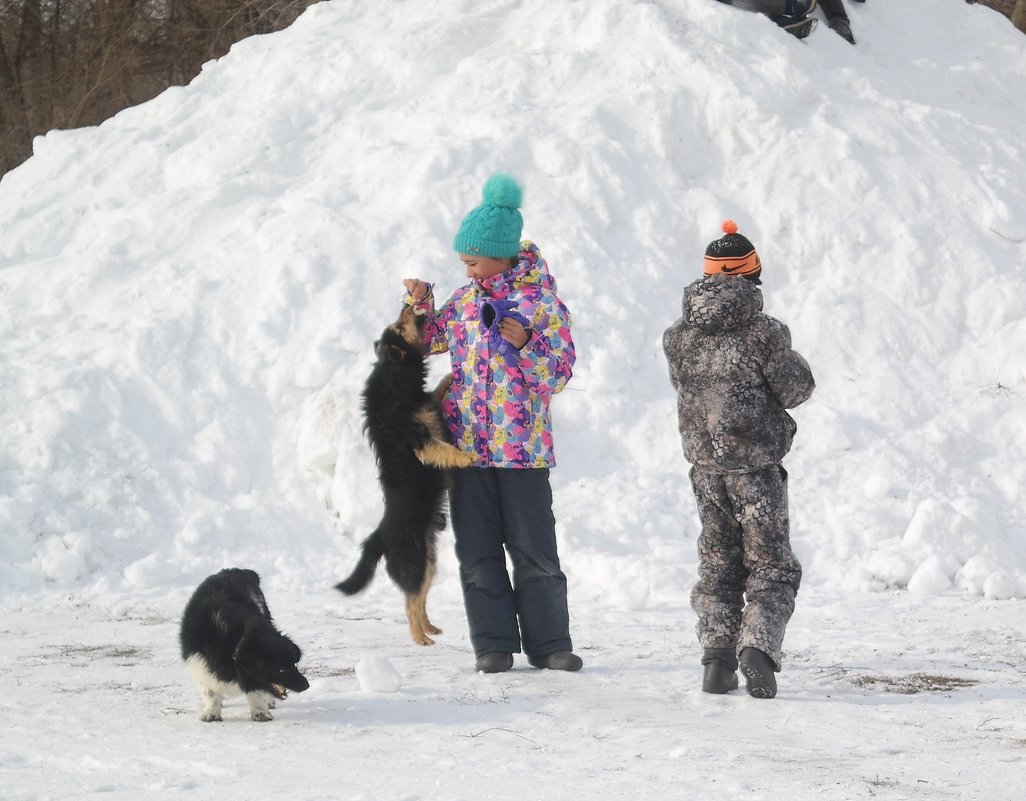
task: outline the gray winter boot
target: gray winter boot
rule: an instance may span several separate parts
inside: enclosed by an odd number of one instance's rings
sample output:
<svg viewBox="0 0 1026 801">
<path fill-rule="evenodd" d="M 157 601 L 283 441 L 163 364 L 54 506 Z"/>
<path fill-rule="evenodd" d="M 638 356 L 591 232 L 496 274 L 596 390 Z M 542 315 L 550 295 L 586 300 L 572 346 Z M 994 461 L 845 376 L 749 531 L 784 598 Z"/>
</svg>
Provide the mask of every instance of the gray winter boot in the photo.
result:
<svg viewBox="0 0 1026 801">
<path fill-rule="evenodd" d="M 477 658 L 475 666 L 476 671 L 484 673 L 496 673 L 505 672 L 511 669 L 513 665 L 513 658 L 512 654 L 501 652 L 488 652 Z"/>
<path fill-rule="evenodd" d="M 724 694 L 738 688 L 739 684 L 736 673 L 738 662 L 733 649 L 706 648 L 703 652 L 702 662 L 704 669 L 702 688 L 703 692 L 714 694 Z"/>
<path fill-rule="evenodd" d="M 566 671 L 572 672 L 580 670 L 583 666 L 583 660 L 578 656 L 569 651 L 558 651 L 539 658 L 529 658 L 529 663 L 533 666 L 537 668 Z"/>
<path fill-rule="evenodd" d="M 768 655 L 758 649 L 749 647 L 742 650 L 740 657 L 740 668 L 746 679 L 746 687 L 748 694 L 754 698 L 765 699 L 773 699 L 778 691 L 775 676 L 775 665 Z"/>
</svg>

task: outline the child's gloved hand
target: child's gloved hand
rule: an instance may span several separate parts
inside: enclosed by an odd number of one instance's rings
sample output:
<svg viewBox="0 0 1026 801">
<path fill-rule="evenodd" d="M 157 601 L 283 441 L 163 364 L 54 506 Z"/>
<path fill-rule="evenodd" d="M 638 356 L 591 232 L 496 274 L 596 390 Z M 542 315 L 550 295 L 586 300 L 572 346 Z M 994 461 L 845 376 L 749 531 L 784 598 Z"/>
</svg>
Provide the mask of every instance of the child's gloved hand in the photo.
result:
<svg viewBox="0 0 1026 801">
<path fill-rule="evenodd" d="M 486 336 L 494 347 L 500 350 L 509 351 L 511 347 L 518 350 L 528 343 L 530 335 L 527 329 L 528 321 L 516 309 L 517 303 L 507 300 L 490 300 L 482 303 L 480 309 L 480 318 L 481 324 L 486 330 Z"/>
<path fill-rule="evenodd" d="M 507 316 L 500 321 L 499 328 L 499 332 L 503 340 L 509 343 L 518 350 L 528 343 L 530 335 L 525 327 L 517 319 L 512 316 Z"/>
</svg>

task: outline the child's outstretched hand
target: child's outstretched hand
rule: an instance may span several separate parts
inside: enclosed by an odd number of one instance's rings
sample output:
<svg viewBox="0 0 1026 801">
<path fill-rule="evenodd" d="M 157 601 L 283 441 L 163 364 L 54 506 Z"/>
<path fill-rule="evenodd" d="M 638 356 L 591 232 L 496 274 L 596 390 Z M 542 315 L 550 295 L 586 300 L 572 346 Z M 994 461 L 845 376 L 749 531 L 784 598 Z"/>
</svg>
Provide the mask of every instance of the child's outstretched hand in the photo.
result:
<svg viewBox="0 0 1026 801">
<path fill-rule="evenodd" d="M 404 279 L 403 286 L 411 296 L 415 303 L 419 303 L 425 300 L 430 291 L 430 285 L 416 278 Z"/>
</svg>

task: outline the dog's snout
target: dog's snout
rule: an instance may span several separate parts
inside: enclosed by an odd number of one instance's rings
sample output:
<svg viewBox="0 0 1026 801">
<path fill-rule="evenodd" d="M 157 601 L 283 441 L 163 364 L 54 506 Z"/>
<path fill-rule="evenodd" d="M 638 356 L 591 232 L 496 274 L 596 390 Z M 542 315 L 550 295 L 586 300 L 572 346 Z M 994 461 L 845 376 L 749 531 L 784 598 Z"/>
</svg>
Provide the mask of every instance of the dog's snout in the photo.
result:
<svg viewBox="0 0 1026 801">
<path fill-rule="evenodd" d="M 295 668 L 293 668 L 288 676 L 286 685 L 288 689 L 294 692 L 302 692 L 308 689 L 310 685 L 306 677 Z"/>
</svg>

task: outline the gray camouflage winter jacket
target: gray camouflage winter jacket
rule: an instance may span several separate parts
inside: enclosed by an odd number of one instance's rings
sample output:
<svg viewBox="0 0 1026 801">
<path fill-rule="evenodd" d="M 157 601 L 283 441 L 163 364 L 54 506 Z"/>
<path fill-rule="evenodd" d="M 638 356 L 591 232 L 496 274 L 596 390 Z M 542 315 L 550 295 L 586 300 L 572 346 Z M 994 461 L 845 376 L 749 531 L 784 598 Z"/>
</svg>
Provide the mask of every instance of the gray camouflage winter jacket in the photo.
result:
<svg viewBox="0 0 1026 801">
<path fill-rule="evenodd" d="M 761 311 L 764 303 L 758 285 L 739 277 L 711 276 L 696 281 L 686 287 L 682 304 L 683 316 L 664 332 L 663 344 L 672 383 L 678 394 L 678 422 L 685 459 L 699 468 L 718 473 L 738 473 L 756 470 L 780 461 L 789 450 L 797 426 L 785 409 L 795 407 L 810 397 L 816 384 L 806 360 L 792 348 L 788 326 Z"/>
</svg>

